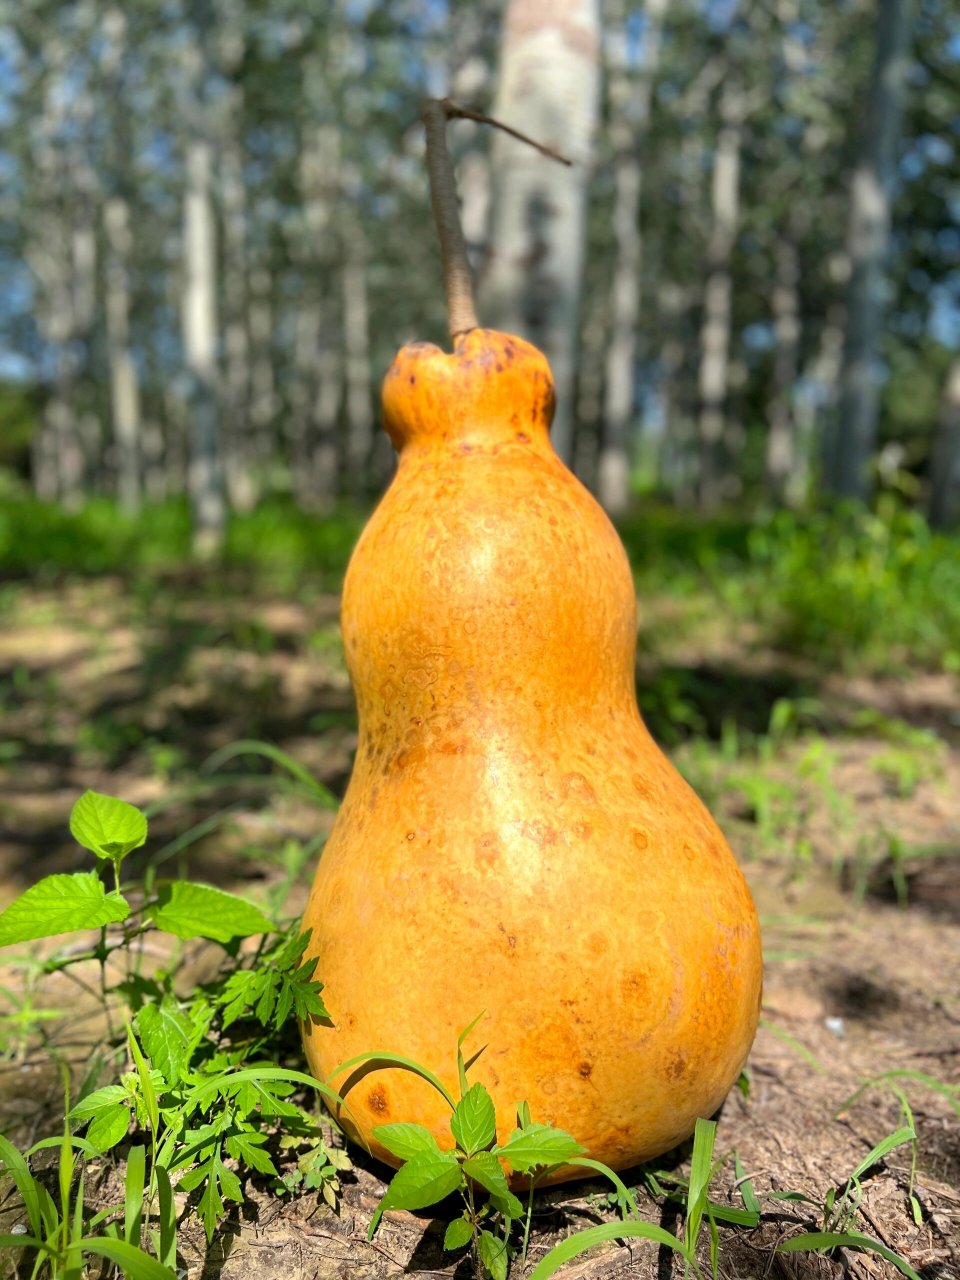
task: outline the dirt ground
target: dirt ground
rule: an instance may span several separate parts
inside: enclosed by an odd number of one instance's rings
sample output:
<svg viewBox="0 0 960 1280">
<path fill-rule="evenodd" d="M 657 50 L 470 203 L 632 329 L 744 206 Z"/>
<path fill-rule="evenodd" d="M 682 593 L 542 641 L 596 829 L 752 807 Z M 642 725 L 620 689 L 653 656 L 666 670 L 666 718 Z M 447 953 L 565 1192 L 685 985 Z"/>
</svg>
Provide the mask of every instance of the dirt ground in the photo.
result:
<svg viewBox="0 0 960 1280">
<path fill-rule="evenodd" d="M 818 735 L 825 749 L 813 757 L 806 737 L 785 740 L 762 762 L 706 757 L 688 742 L 674 752 L 687 773 L 709 777 L 709 799 L 743 861 L 764 925 L 766 965 L 764 1016 L 749 1065 L 750 1095 L 732 1092 L 721 1114 L 717 1150 L 738 1152 L 766 1210 L 757 1230 L 720 1227 L 720 1273 L 727 1277 L 894 1277 L 895 1268 L 873 1253 L 775 1255 L 777 1240 L 820 1224 L 812 1207 L 762 1199 L 770 1191 L 793 1190 L 819 1198 L 844 1181 L 872 1146 L 901 1123 L 899 1103 L 889 1087 L 879 1084 L 838 1115 L 843 1102 L 869 1077 L 900 1071 L 920 1137 L 916 1189 L 923 1221 L 916 1223 L 909 1206 L 910 1147 L 897 1148 L 865 1182 L 857 1229 L 903 1255 L 926 1280 L 960 1278 L 960 1120 L 953 1105 L 917 1074 L 957 1087 L 960 1078 L 960 687 L 951 676 L 857 681 L 828 672 L 804 672 L 827 711 Z M 186 783 L 213 750 L 242 738 L 264 738 L 279 745 L 338 793 L 344 788 L 355 738 L 353 703 L 336 640 L 336 599 L 318 594 L 299 601 L 252 601 L 224 586 L 221 599 L 174 591 L 133 598 L 117 580 L 54 589 L 20 588 L 3 598 L 0 615 L 0 906 L 41 875 L 86 865 L 66 830 L 70 806 L 87 786 L 159 808 L 151 821 L 150 851 L 173 867 L 227 888 L 268 888 L 280 875 L 274 854 L 286 839 L 311 839 L 331 818 L 296 799 L 236 784 L 191 791 Z M 180 1252 L 189 1279 L 371 1280 L 400 1275 L 469 1277 L 470 1267 L 442 1253 L 443 1215 L 389 1213 L 372 1244 L 364 1239 L 386 1172 L 354 1151 L 338 1214 L 309 1197 L 282 1203 L 256 1187 L 208 1248 L 201 1231 L 186 1228 Z M 56 1073 L 27 1044 L 0 1064 L 0 1128 L 23 1141 L 45 1136 L 59 1103 Z M 737 653 L 735 645 L 723 657 L 724 695 L 743 722 L 768 723 L 772 698 L 795 668 L 776 654 Z M 563 1235 L 611 1217 L 597 1182 L 543 1192 L 537 1203 L 530 1267 Z M 604 1247 L 566 1266 L 561 1275 L 609 1280 L 669 1276 L 672 1260 L 647 1241 Z M 674 648 L 669 661 L 702 682 L 717 668 L 692 642 Z M 649 1198 L 637 1173 L 628 1177 L 647 1219 L 677 1230 L 677 1211 Z M 891 718 L 915 731 L 911 751 L 897 755 L 876 728 Z M 752 768 L 771 780 L 772 811 L 739 780 Z M 732 1160 L 719 1173 L 714 1195 L 737 1205 Z M 177 838 L 209 819 L 207 833 L 185 846 Z M 292 914 L 304 900 L 306 883 L 295 885 L 287 905 Z M 4 1230 L 13 1219 L 9 1195 L 0 1206 Z M 640 684 L 657 678 L 653 657 Z M 763 670 L 778 672 L 764 693 Z"/>
</svg>

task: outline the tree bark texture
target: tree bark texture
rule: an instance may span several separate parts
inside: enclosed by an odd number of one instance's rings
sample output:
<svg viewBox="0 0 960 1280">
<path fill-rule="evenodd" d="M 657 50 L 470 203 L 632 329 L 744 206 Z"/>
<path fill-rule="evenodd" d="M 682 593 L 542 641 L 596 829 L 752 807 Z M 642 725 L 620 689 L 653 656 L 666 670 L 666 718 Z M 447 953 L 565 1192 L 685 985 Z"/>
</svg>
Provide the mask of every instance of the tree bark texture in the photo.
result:
<svg viewBox="0 0 960 1280">
<path fill-rule="evenodd" d="M 937 527 L 948 527 L 960 523 L 960 358 L 955 356 L 948 370 L 942 398 L 936 441 L 931 462 L 930 522 Z"/>
<path fill-rule="evenodd" d="M 568 461 L 572 454 L 574 427 L 573 407 L 585 243 L 586 186 L 598 109 L 600 31 L 598 0 L 510 0 L 506 13 L 494 115 L 575 161 L 569 169 L 499 132 L 492 141 L 493 188 L 490 242 L 478 289 L 480 323 L 526 337 L 548 355 L 556 382 L 557 408 L 552 435 L 558 454 Z"/>
<path fill-rule="evenodd" d="M 740 161 L 745 103 L 744 90 L 734 70 L 729 67 L 720 91 L 720 124 L 715 151 L 711 189 L 711 210 L 712 224 L 707 253 L 707 270 L 700 335 L 698 435 L 700 450 L 699 499 L 706 509 L 714 508 L 722 498 L 723 466 L 723 448 L 730 354 L 733 287 L 731 261 L 736 239 L 739 214 Z"/>
<path fill-rule="evenodd" d="M 871 461 L 876 448 L 879 400 L 876 363 L 886 301 L 885 265 L 889 251 L 892 195 L 896 174 L 896 156 L 911 32 L 912 0 L 878 0 L 875 53 L 850 192 L 847 243 L 850 271 L 847 293 L 847 319 L 837 421 L 826 460 L 825 488 L 839 498 L 867 499 L 872 488 Z"/>
<path fill-rule="evenodd" d="M 628 60 L 627 8 L 624 0 L 611 0 L 606 7 L 609 127 L 614 154 L 614 207 L 615 265 L 610 301 L 610 331 L 607 352 L 602 444 L 598 467 L 598 497 L 610 514 L 622 513 L 629 504 L 630 463 L 629 442 L 631 425 L 636 409 L 636 343 L 642 281 L 642 236 L 640 223 L 643 175 L 642 158 L 660 49 L 663 18 L 668 0 L 646 0 L 641 66 L 632 73 Z"/>
</svg>

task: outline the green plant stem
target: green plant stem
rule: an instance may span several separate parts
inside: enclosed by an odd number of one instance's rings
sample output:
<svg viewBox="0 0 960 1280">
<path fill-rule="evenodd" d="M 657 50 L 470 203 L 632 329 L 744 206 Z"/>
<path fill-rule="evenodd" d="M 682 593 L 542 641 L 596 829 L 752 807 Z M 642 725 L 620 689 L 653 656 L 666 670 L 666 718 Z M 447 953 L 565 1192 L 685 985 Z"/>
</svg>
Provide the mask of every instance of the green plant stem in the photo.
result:
<svg viewBox="0 0 960 1280">
<path fill-rule="evenodd" d="M 532 1178 L 528 1192 L 527 1207 L 524 1224 L 524 1230 L 521 1251 L 521 1268 L 525 1266 L 528 1249 L 529 1239 L 531 1228 L 534 1196 L 536 1188 L 536 1181 Z"/>
</svg>

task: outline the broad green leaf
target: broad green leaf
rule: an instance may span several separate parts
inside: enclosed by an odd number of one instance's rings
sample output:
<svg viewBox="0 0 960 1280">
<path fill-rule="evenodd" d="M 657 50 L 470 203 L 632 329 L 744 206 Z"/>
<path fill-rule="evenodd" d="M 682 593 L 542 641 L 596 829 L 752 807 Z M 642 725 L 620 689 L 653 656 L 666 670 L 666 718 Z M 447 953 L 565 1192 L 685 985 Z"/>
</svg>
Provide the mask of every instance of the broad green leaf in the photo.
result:
<svg viewBox="0 0 960 1280">
<path fill-rule="evenodd" d="M 496 1155 L 490 1151 L 482 1151 L 470 1157 L 463 1162 L 463 1172 L 489 1192 L 493 1204 L 503 1215 L 512 1219 L 517 1219 L 523 1216 L 523 1207 L 517 1197 L 511 1193 L 503 1170 Z"/>
<path fill-rule="evenodd" d="M 413 1210 L 427 1207 L 441 1201 L 462 1185 L 462 1175 L 460 1165 L 454 1154 L 442 1152 L 438 1155 L 424 1152 L 414 1157 L 399 1169 L 377 1207 L 368 1232 L 368 1240 L 372 1238 L 383 1212 L 387 1209 L 394 1208 Z"/>
<path fill-rule="evenodd" d="M 373 1129 L 373 1137 L 394 1155 L 406 1161 L 420 1154 L 440 1155 L 440 1148 L 432 1133 L 421 1125 L 410 1123 L 397 1123 L 388 1125 L 378 1126 Z"/>
<path fill-rule="evenodd" d="M 567 1131 L 539 1123 L 534 1123 L 527 1128 L 514 1130 L 508 1142 L 500 1149 L 499 1154 L 509 1161 L 511 1167 L 514 1171 L 528 1173 L 541 1166 L 561 1164 L 573 1157 L 581 1154 L 586 1150 Z"/>
<path fill-rule="evenodd" d="M 478 1253 L 481 1261 L 488 1272 L 492 1280 L 507 1280 L 508 1268 L 508 1256 L 506 1242 L 486 1229 L 480 1232 L 478 1243 Z"/>
<path fill-rule="evenodd" d="M 496 1136 L 495 1110 L 493 1102 L 484 1086 L 479 1081 L 471 1086 L 457 1105 L 450 1123 L 453 1136 L 459 1147 L 469 1155 L 486 1148 L 492 1144 Z"/>
<path fill-rule="evenodd" d="M 144 912 L 159 929 L 183 939 L 202 937 L 224 943 L 233 939 L 272 931 L 273 924 L 256 906 L 240 897 L 212 887 L 187 881 L 171 881 L 160 887 L 158 901 L 149 905 Z"/>
<path fill-rule="evenodd" d="M 547 1280 L 565 1263 L 596 1245 L 612 1240 L 621 1240 L 627 1238 L 644 1238 L 675 1250 L 693 1267 L 695 1261 L 679 1239 L 660 1227 L 648 1222 L 627 1221 L 607 1223 L 596 1227 L 586 1229 L 560 1242 L 542 1259 L 531 1274 L 528 1280 Z"/>
<path fill-rule="evenodd" d="M 177 1272 L 164 1266 L 153 1257 L 125 1241 L 104 1237 L 90 1237 L 79 1240 L 78 1244 L 84 1253 L 101 1256 L 116 1264 L 128 1280 L 177 1280 Z"/>
<path fill-rule="evenodd" d="M 159 1070 L 165 1082 L 172 1086 L 179 1082 L 189 1055 L 191 1035 L 191 1028 L 187 1016 L 170 1000 L 166 1000 L 161 1004 L 145 1004 L 137 1015 L 136 1024 L 142 1046 L 153 1067 Z"/>
<path fill-rule="evenodd" d="M 909 1280 L 922 1280 L 917 1272 L 901 1257 L 886 1246 L 870 1237 L 858 1233 L 812 1232 L 804 1232 L 780 1243 L 776 1247 L 777 1252 L 788 1252 L 811 1251 L 834 1248 L 852 1248 L 875 1253 L 890 1262 Z"/>
<path fill-rule="evenodd" d="M 94 928 L 125 920 L 130 912 L 129 905 L 120 894 L 106 892 L 104 885 L 94 871 L 44 877 L 12 902 L 0 915 L 0 946 Z"/>
<path fill-rule="evenodd" d="M 88 790 L 74 804 L 70 817 L 70 831 L 79 844 L 101 858 L 119 863 L 129 853 L 145 843 L 147 836 L 147 819 L 137 808 L 122 800 Z"/>
<path fill-rule="evenodd" d="M 88 1142 L 101 1154 L 108 1151 L 117 1145 L 126 1137 L 130 1123 L 131 1113 L 129 1104 L 114 1103 L 100 1111 L 90 1124 L 86 1134 Z"/>
<path fill-rule="evenodd" d="M 462 1248 L 470 1243 L 473 1237 L 473 1232 L 470 1222 L 462 1216 L 455 1219 L 448 1224 L 444 1235 L 443 1248 L 448 1251 L 452 1251 Z"/>
</svg>

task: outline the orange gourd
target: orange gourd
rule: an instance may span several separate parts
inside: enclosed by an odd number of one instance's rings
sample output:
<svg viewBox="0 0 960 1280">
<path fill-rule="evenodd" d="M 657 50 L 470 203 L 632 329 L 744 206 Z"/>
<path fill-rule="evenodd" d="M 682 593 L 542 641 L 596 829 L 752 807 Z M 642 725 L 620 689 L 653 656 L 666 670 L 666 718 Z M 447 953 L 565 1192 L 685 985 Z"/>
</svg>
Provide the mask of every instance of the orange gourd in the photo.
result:
<svg viewBox="0 0 960 1280">
<path fill-rule="evenodd" d="M 372 1049 L 408 1055 L 431 1069 L 456 1093 L 455 1044 L 459 1032 L 486 1010 L 473 1039 L 486 1047 L 471 1071 L 496 1101 L 499 1141 L 513 1128 L 517 1102 L 529 1100 L 533 1118 L 569 1129 L 593 1157 L 621 1169 L 668 1150 L 720 1105 L 744 1064 L 757 1024 L 761 985 L 760 939 L 752 898 L 726 842 L 702 804 L 653 742 L 638 713 L 634 685 L 636 598 L 626 554 L 605 513 L 550 448 L 553 382 L 544 355 L 519 338 L 477 328 L 457 338 L 453 355 L 419 342 L 402 348 L 384 380 L 384 424 L 399 454 L 399 470 L 354 551 L 343 590 L 342 637 L 359 708 L 359 740 L 353 775 L 318 870 L 305 917 L 333 1026 L 304 1028 L 305 1046 L 312 1072 L 341 1086 L 338 1064 Z M 410 1072 L 389 1068 L 371 1071 L 351 1087 L 344 1122 L 381 1160 L 398 1163 L 372 1136 L 376 1125 L 401 1121 L 422 1123 L 449 1147 L 449 1111 L 432 1088 Z"/>
</svg>

